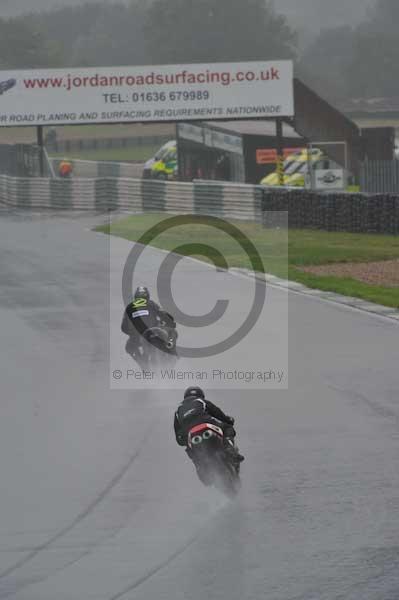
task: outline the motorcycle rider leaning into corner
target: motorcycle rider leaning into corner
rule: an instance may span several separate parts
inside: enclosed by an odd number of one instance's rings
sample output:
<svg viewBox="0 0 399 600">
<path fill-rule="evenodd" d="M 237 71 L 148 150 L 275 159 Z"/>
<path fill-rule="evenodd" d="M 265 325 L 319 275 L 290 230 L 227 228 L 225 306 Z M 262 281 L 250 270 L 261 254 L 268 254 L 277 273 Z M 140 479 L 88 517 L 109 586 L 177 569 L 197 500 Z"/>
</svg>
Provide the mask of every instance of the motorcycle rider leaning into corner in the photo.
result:
<svg viewBox="0 0 399 600">
<path fill-rule="evenodd" d="M 158 304 L 150 299 L 149 289 L 143 286 L 138 286 L 135 292 L 133 301 L 129 303 L 124 312 L 121 327 L 122 332 L 129 336 L 126 346 L 126 352 L 132 356 L 134 356 L 141 342 L 141 338 L 147 329 L 154 327 L 162 327 L 167 328 L 169 335 L 175 340 L 177 339 L 176 324 L 174 318 L 168 313 L 162 310 Z"/>
<path fill-rule="evenodd" d="M 210 401 L 205 399 L 205 395 L 202 389 L 198 387 L 188 387 L 184 393 L 184 397 L 182 402 L 175 413 L 174 420 L 174 429 L 177 443 L 181 446 L 186 446 L 186 452 L 192 461 L 194 455 L 188 446 L 188 434 L 191 428 L 199 424 L 208 422 L 217 424 L 223 429 L 225 449 L 236 464 L 241 462 L 245 459 L 239 452 L 234 441 L 236 434 L 234 427 L 234 418 L 227 415 L 218 407 Z M 196 467 L 198 472 L 198 466 L 194 463 Z"/>
</svg>

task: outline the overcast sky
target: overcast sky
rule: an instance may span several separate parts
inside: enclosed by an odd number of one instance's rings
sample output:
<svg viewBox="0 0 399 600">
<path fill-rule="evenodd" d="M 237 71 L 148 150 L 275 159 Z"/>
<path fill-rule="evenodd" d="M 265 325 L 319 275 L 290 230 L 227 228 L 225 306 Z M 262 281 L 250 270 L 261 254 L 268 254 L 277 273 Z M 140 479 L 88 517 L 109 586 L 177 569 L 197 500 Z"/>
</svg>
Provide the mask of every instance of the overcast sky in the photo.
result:
<svg viewBox="0 0 399 600">
<path fill-rule="evenodd" d="M 359 23 L 364 18 L 368 5 L 374 3 L 376 0 L 274 0 L 274 4 L 277 11 L 287 15 L 293 24 L 314 28 L 327 27 L 338 25 Z M 0 0 L 0 17 L 5 17 L 32 11 L 57 7 L 63 5 L 73 5 L 82 4 L 84 0 Z M 104 0 L 112 4 L 116 0 Z"/>
<path fill-rule="evenodd" d="M 298 23 L 302 25 L 308 25 L 320 27 L 330 27 L 338 25 L 353 24 L 360 23 L 365 17 L 369 5 L 375 3 L 375 0 L 274 0 L 276 11 L 288 15 L 293 23 Z"/>
</svg>

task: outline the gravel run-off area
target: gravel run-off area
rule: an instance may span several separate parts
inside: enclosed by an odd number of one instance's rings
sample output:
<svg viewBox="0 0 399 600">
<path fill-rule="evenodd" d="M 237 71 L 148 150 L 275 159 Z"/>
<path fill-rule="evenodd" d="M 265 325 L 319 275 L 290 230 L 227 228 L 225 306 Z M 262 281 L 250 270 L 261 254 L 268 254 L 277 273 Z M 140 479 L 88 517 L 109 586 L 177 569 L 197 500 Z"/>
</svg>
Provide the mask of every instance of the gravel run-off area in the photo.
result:
<svg viewBox="0 0 399 600">
<path fill-rule="evenodd" d="M 399 259 L 382 261 L 365 263 L 341 263 L 317 266 L 312 266 L 302 267 L 301 270 L 305 272 L 317 275 L 334 276 L 346 278 L 351 278 L 372 285 L 377 285 L 391 287 L 399 286 Z"/>
</svg>

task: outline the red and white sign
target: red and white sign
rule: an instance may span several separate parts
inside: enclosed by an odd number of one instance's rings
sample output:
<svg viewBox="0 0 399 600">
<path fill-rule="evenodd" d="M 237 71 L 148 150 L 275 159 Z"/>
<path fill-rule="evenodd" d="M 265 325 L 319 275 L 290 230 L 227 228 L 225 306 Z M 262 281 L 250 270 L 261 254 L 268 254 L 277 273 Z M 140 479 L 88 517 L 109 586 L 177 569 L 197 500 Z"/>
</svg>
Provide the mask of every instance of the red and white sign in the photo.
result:
<svg viewBox="0 0 399 600">
<path fill-rule="evenodd" d="M 126 122 L 185 121 L 224 119 L 244 119 L 264 117 L 285 117 L 294 115 L 293 86 L 293 62 L 283 61 L 148 66 L 140 67 L 110 67 L 100 68 L 0 71 L 0 126 L 52 125 L 63 124 Z"/>
</svg>

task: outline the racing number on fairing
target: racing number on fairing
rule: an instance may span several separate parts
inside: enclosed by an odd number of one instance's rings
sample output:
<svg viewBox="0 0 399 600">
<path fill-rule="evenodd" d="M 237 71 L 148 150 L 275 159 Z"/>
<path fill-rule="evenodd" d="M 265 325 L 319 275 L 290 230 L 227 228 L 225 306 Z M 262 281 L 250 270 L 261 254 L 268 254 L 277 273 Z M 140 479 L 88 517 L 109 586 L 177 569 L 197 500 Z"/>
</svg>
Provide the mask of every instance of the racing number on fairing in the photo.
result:
<svg viewBox="0 0 399 600">
<path fill-rule="evenodd" d="M 146 307 L 147 305 L 147 301 L 145 298 L 141 298 L 136 300 L 133 302 L 133 307 L 135 308 L 139 308 Z"/>
</svg>

